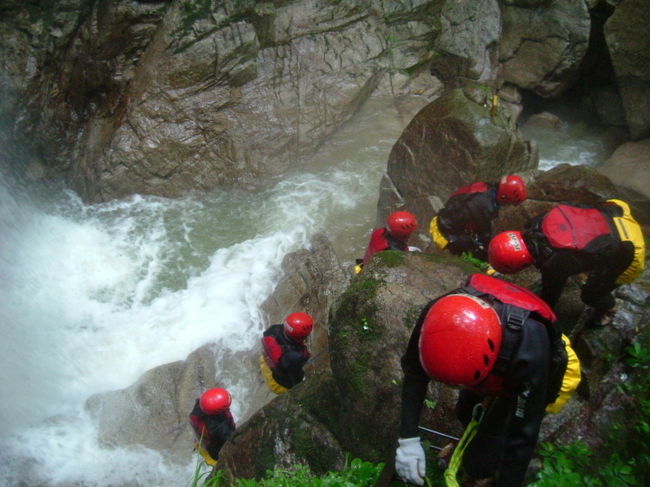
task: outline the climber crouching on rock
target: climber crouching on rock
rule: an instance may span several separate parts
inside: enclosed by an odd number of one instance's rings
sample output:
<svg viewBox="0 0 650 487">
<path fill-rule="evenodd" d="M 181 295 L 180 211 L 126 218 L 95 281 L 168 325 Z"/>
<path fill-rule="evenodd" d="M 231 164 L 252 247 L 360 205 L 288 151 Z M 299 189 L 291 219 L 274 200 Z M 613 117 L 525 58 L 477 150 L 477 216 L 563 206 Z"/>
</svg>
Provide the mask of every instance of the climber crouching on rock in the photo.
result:
<svg viewBox="0 0 650 487">
<path fill-rule="evenodd" d="M 483 274 L 473 274 L 465 286 L 430 302 L 423 310 L 415 326 L 402 361 L 404 375 L 399 445 L 396 452 L 395 470 L 403 480 L 419 485 L 424 485 L 426 460 L 419 436 L 419 420 L 428 385 L 431 379 L 450 385 L 462 387 L 456 407 L 458 418 L 467 428 L 451 460 L 463 471 L 462 486 L 489 485 L 500 487 L 519 487 L 523 485 L 527 468 L 537 442 L 540 426 L 547 409 L 554 412 L 560 409 L 572 394 L 580 379 L 579 363 L 568 342 L 556 326 L 555 316 L 549 306 L 529 290 Z M 456 471 L 446 472 L 455 481 Z"/>
<path fill-rule="evenodd" d="M 264 331 L 262 339 L 263 353 L 260 359 L 261 370 L 268 386 L 274 393 L 281 394 L 303 381 L 304 377 L 303 367 L 308 361 L 311 355 L 305 343 L 312 331 L 314 323 L 312 318 L 309 314 L 302 312 L 295 312 L 288 315 L 283 323 L 272 325 Z"/>
<path fill-rule="evenodd" d="M 569 277 L 582 273 L 588 273 L 588 277 L 582 288 L 581 299 L 588 306 L 586 326 L 591 327 L 601 327 L 612 323 L 615 315 L 615 301 L 612 291 L 622 284 L 634 281 L 645 269 L 645 244 L 642 230 L 631 214 L 628 204 L 620 200 L 612 199 L 598 206 L 558 205 L 549 211 L 532 219 L 528 224 L 524 232 L 508 231 L 496 235 L 490 242 L 488 252 L 490 265 L 499 272 L 506 274 L 516 273 L 530 265 L 537 267 L 541 272 L 542 286 L 539 294 L 551 307 L 555 307 Z"/>
</svg>

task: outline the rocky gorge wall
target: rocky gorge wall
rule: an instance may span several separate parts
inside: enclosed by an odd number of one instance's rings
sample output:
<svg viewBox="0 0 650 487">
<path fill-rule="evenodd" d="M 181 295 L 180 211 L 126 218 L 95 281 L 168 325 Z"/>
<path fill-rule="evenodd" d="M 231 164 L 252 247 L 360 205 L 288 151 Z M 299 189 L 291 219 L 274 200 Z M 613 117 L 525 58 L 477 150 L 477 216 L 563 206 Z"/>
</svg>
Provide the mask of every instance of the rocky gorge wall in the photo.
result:
<svg viewBox="0 0 650 487">
<path fill-rule="evenodd" d="M 650 135 L 649 104 L 648 39 L 644 34 L 650 12 L 644 0 L 606 1 L 542 0 L 464 1 L 308 0 L 259 2 L 243 0 L 120 0 L 112 2 L 77 0 L 50 3 L 10 0 L 0 5 L 0 34 L 2 54 L 0 117 L 10 134 L 9 143 L 32 148 L 30 174 L 62 178 L 87 201 L 105 201 L 135 193 L 174 196 L 221 186 L 255 187 L 281 175 L 343 125 L 369 97 L 414 94 L 434 100 L 443 89 L 474 84 L 489 98 L 496 93 L 516 118 L 521 109 L 521 92 L 530 92 L 551 99 L 579 85 L 587 103 L 598 106 L 605 119 L 619 107 L 617 120 L 634 140 Z"/>
</svg>

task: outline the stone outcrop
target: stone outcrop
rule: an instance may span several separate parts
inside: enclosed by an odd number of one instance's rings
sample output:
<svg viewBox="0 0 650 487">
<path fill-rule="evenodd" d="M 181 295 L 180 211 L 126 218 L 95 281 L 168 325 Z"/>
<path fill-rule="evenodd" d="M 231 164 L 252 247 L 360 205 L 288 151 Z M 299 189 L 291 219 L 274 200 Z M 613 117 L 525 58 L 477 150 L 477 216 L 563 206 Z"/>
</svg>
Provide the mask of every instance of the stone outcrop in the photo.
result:
<svg viewBox="0 0 650 487">
<path fill-rule="evenodd" d="M 650 216 L 650 209 L 647 205 L 647 201 L 650 197 L 650 188 L 648 184 L 650 180 L 650 139 L 646 139 L 636 142 L 628 142 L 620 146 L 605 163 L 598 167 L 598 171 L 606 176 L 621 188 L 629 191 L 628 199 L 634 203 L 637 202 L 638 212 Z M 648 223 L 649 219 L 647 216 L 643 219 Z"/>
<path fill-rule="evenodd" d="M 378 208 L 378 224 L 383 224 L 387 215 L 396 208 L 405 207 L 414 212 L 420 222 L 429 222 L 451 193 L 460 186 L 476 180 L 497 180 L 505 173 L 529 170 L 537 167 L 538 157 L 535 147 L 523 138 L 508 116 L 507 111 L 494 104 L 488 90 L 451 89 L 421 110 L 406 127 L 390 153 L 386 174 L 382 180 Z"/>
<path fill-rule="evenodd" d="M 514 84 L 523 89 L 532 91 L 546 98 L 556 97 L 564 92 L 576 82 L 581 63 L 587 50 L 590 28 L 590 21 L 586 3 L 568 0 L 549 2 L 506 2 L 511 5 L 503 6 L 503 33 L 500 46 L 501 75 L 504 80 Z"/>
<path fill-rule="evenodd" d="M 647 34 L 647 26 L 650 21 L 650 4 L 643 0 L 627 0 L 619 5 L 605 24 L 605 36 L 616 75 L 618 87 L 625 112 L 628 129 L 633 139 L 639 139 L 650 136 L 650 38 Z"/>
<path fill-rule="evenodd" d="M 269 3 L 200 0 L 89 2 L 70 0 L 43 7 L 12 2 L 1 8 L 7 21 L 0 23 L 6 75 L 2 77 L 3 111 L 11 118 L 14 135 L 24 135 L 50 165 L 63 170 L 73 188 L 87 200 L 100 201 L 137 193 L 177 196 L 192 190 L 204 190 L 220 186 L 248 187 L 263 184 L 299 163 L 300 157 L 315 148 L 344 123 L 372 95 L 397 96 L 410 93 L 429 95 L 439 86 L 424 68 L 432 55 L 431 42 L 437 30 L 436 2 L 421 2 L 413 6 L 395 2 L 322 2 L 300 1 Z"/>
<path fill-rule="evenodd" d="M 447 88 L 477 84 L 502 95 L 514 120 L 522 107 L 517 107 L 518 90 L 528 90 L 552 99 L 574 86 L 579 76 L 596 76 L 597 70 L 580 74 L 591 26 L 588 7 L 614 13 L 607 23 L 607 44 L 617 76 L 596 90 L 614 102 L 596 102 L 603 115 L 618 103 L 616 84 L 620 85 L 626 122 L 635 139 L 647 134 L 648 78 L 640 61 L 648 52 L 644 26 L 650 7 L 641 0 L 629 0 L 616 6 L 599 2 L 512 0 L 386 2 L 379 0 L 333 2 L 297 0 L 282 2 L 183 0 L 92 2 L 73 0 L 45 3 L 9 1 L 0 6 L 0 32 L 2 55 L 0 114 L 14 138 L 9 143 L 33 147 L 41 177 L 62 176 L 86 201 L 104 201 L 136 193 L 172 196 L 224 186 L 252 187 L 267 184 L 301 163 L 301 159 L 339 129 L 369 97 L 417 94 L 432 100 L 439 94 L 440 77 Z M 603 59 L 600 50 L 590 58 Z"/>
</svg>

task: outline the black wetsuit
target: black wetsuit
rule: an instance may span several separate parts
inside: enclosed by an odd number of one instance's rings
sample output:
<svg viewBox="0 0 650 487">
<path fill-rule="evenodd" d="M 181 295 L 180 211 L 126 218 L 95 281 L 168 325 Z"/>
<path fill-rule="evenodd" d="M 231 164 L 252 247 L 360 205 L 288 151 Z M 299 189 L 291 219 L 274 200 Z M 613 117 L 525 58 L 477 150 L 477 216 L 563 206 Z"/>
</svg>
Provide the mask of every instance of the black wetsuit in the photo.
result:
<svg viewBox="0 0 650 487">
<path fill-rule="evenodd" d="M 537 442 L 541 422 L 545 414 L 548 396 L 547 386 L 550 364 L 550 341 L 546 326 L 529 317 L 523 324 L 520 344 L 513 357 L 509 374 L 504 377 L 504 391 L 493 398 L 478 428 L 476 435 L 465 451 L 463 458 L 463 467 L 466 473 L 475 478 L 495 477 L 496 487 L 519 487 L 523 484 L 526 471 Z M 420 364 L 418 343 L 422 325 L 427 312 L 435 301 L 431 301 L 424 309 L 413 331 L 405 354 L 402 358 L 402 366 L 404 373 L 400 434 L 401 439 L 419 436 L 418 425 L 422 406 L 430 379 Z M 457 416 L 465 426 L 469 423 L 474 405 L 485 400 L 485 395 L 465 389 L 461 391 L 457 405 Z M 500 313 L 502 305 L 496 303 L 495 308 Z"/>
<path fill-rule="evenodd" d="M 492 221 L 498 217 L 500 208 L 497 198 L 496 185 L 490 185 L 488 191 L 458 194 L 449 198 L 442 209 L 438 213 L 438 227 L 441 233 L 449 242 L 446 248 L 454 255 L 458 255 L 464 252 L 471 252 L 478 258 L 487 260 L 487 248 L 492 235 Z"/>
<path fill-rule="evenodd" d="M 222 414 L 210 415 L 206 414 L 200 409 L 199 400 L 198 398 L 190 415 L 190 421 L 198 439 L 201 438 L 202 445 L 208 452 L 213 459 L 217 459 L 220 450 L 227 439 L 235 431 L 235 423 L 230 411 Z"/>
<path fill-rule="evenodd" d="M 303 367 L 310 358 L 310 354 L 306 346 L 293 340 L 284 333 L 283 324 L 276 324 L 269 327 L 263 334 L 263 342 L 265 351 L 267 356 L 271 362 L 270 366 L 274 380 L 282 386 L 288 389 L 300 383 L 304 378 L 304 374 Z"/>
<path fill-rule="evenodd" d="M 530 221 L 523 235 L 524 241 L 534 260 L 535 266 L 540 270 L 542 278 L 542 289 L 538 295 L 554 308 L 569 277 L 581 273 L 588 273 L 588 278 L 581 291 L 581 298 L 583 302 L 601 312 L 614 308 L 615 302 L 612 292 L 617 286 L 617 280 L 633 261 L 635 248 L 631 241 L 621 241 L 611 217 L 623 214 L 621 208 L 616 205 L 605 205 L 597 208 L 606 216 L 612 231 L 608 234 L 600 236 L 591 241 L 584 249 L 576 250 L 553 247 L 542 230 L 541 226 L 547 214 L 539 215 Z"/>
</svg>

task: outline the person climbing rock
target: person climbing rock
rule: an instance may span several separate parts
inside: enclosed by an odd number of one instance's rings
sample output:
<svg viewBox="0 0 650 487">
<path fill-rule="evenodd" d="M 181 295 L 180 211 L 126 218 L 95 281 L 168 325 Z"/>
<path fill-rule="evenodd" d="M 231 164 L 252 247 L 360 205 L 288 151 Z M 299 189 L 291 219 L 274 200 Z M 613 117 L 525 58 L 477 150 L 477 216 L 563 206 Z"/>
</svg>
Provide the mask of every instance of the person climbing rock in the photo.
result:
<svg viewBox="0 0 650 487">
<path fill-rule="evenodd" d="M 212 388 L 207 390 L 197 399 L 189 417 L 191 424 L 196 436 L 196 442 L 195 447 L 208 464 L 213 465 L 217 463 L 218 454 L 226 440 L 234 432 L 236 425 L 230 410 L 232 399 L 230 393 L 224 388 Z"/>
<path fill-rule="evenodd" d="M 488 256 L 490 264 L 499 272 L 506 274 L 516 273 L 530 265 L 537 267 L 541 273 L 542 283 L 540 295 L 551 307 L 555 307 L 570 276 L 585 273 L 589 275 L 581 290 L 581 300 L 589 307 L 587 326 L 595 327 L 604 326 L 612 322 L 615 315 L 615 300 L 611 292 L 621 284 L 634 281 L 645 268 L 645 245 L 642 230 L 631 214 L 628 204 L 620 200 L 613 199 L 597 206 L 584 206 L 561 204 L 531 220 L 524 231 L 506 231 L 495 236 L 489 245 Z"/>
<path fill-rule="evenodd" d="M 420 485 L 424 485 L 426 460 L 419 436 L 419 420 L 428 385 L 431 379 L 445 384 L 462 387 L 456 406 L 457 417 L 467 428 L 454 454 L 462 455 L 459 463 L 463 474 L 463 485 L 478 485 L 478 479 L 493 479 L 480 484 L 501 487 L 520 487 L 537 442 L 540 426 L 546 411 L 557 412 L 571 396 L 580 379 L 580 366 L 567 338 L 559 330 L 554 313 L 546 303 L 529 290 L 484 274 L 472 274 L 464 286 L 431 301 L 423 309 L 411 335 L 406 351 L 401 360 L 404 376 L 401 398 L 402 405 L 398 445 L 395 458 L 395 470 L 403 480 Z M 471 425 L 473 437 L 465 442 Z"/>
<path fill-rule="evenodd" d="M 264 377 L 270 389 L 277 394 L 283 393 L 304 380 L 303 368 L 310 358 L 310 353 L 304 342 L 311 333 L 314 325 L 313 319 L 309 314 L 302 312 L 295 312 L 288 315 L 283 323 L 272 325 L 264 331 L 262 341 L 263 353 L 260 359 L 260 366 Z"/>
<path fill-rule="evenodd" d="M 408 240 L 412 233 L 417 230 L 418 224 L 416 216 L 412 213 L 408 211 L 396 211 L 389 215 L 386 222 L 386 226 L 375 230 L 372 234 L 365 254 L 363 260 L 363 264 L 367 264 L 376 253 L 385 250 L 392 250 L 409 251 Z"/>
<path fill-rule="evenodd" d="M 437 249 L 450 251 L 453 255 L 459 255 L 465 252 L 470 252 L 475 257 L 482 260 L 487 260 L 487 248 L 493 233 L 492 221 L 498 217 L 501 206 L 505 204 L 519 204 L 527 198 L 527 187 L 524 180 L 518 175 L 505 175 L 498 183 L 477 182 L 461 187 L 452 194 L 443 207 L 432 220 L 430 224 L 430 232 Z"/>
</svg>

